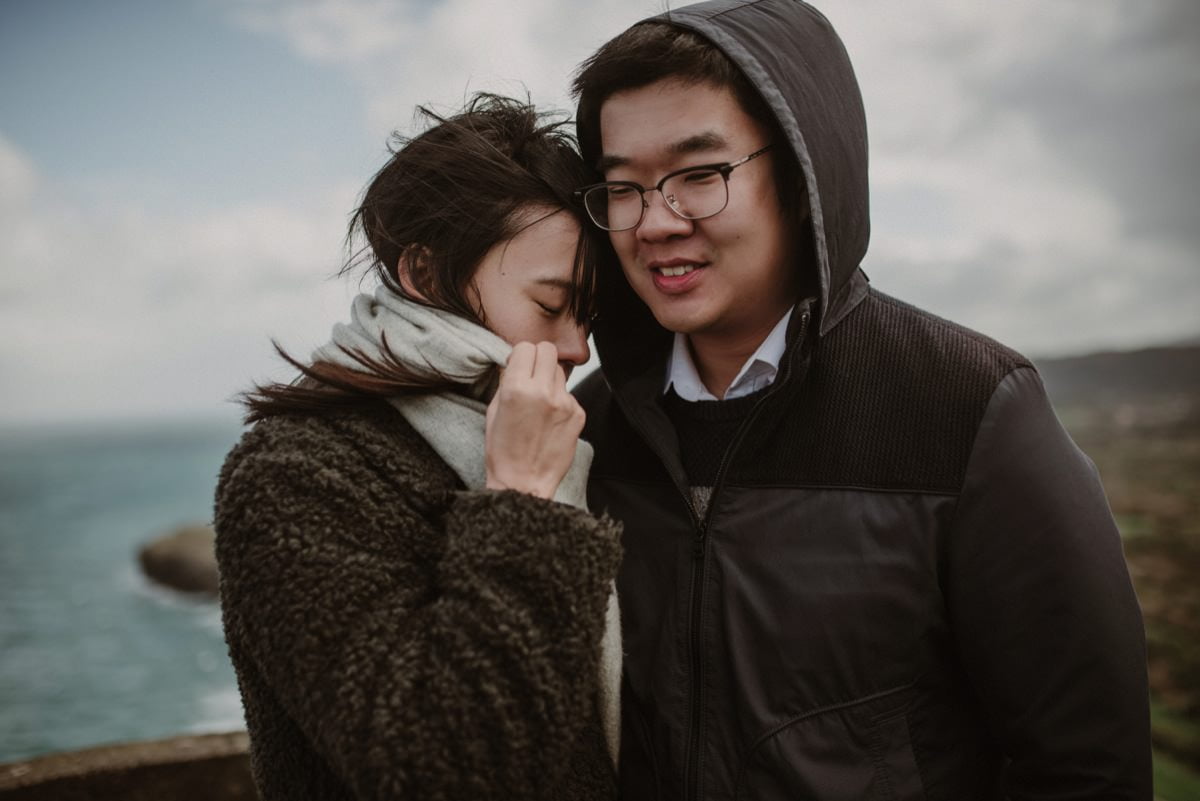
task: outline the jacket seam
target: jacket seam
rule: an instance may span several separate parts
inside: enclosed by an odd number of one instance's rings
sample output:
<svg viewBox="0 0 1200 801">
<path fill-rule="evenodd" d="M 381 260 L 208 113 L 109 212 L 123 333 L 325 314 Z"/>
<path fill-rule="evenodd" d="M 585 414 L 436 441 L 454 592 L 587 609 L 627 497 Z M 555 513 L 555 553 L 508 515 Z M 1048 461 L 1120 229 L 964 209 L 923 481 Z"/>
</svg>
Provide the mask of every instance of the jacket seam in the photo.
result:
<svg viewBox="0 0 1200 801">
<path fill-rule="evenodd" d="M 785 483 L 774 482 L 761 484 L 728 483 L 723 486 L 746 490 L 767 489 L 799 489 L 819 491 L 823 490 L 892 495 L 918 495 L 951 498 L 958 498 L 961 493 L 961 487 L 956 490 L 940 488 L 906 487 L 901 488 L 877 487 L 862 485 L 833 483 L 826 484 L 802 482 L 798 483 Z M 674 488 L 673 484 L 648 480 L 626 479 L 616 474 L 592 473 L 591 481 L 606 480 L 628 485 L 663 487 Z"/>
<path fill-rule="evenodd" d="M 1000 387 L 1020 370 L 1030 370 L 1036 375 L 1036 367 L 1022 365 L 1012 368 L 998 381 L 989 398 L 982 416 L 976 430 L 966 465 L 963 471 L 961 482 L 957 495 L 960 499 L 965 492 L 967 483 L 978 447 L 984 421 L 988 418 L 992 401 L 996 399 L 996 394 Z M 947 528 L 948 535 L 952 537 L 958 527 L 959 515 L 961 511 L 961 503 L 955 509 Z"/>
<path fill-rule="evenodd" d="M 940 488 L 910 487 L 874 487 L 865 485 L 834 483 L 829 484 L 811 483 L 802 483 L 728 484 L 724 486 L 746 490 L 769 489 L 801 489 L 819 491 L 855 492 L 889 495 L 915 495 L 957 498 L 961 493 L 961 489 L 955 490 Z"/>
<path fill-rule="evenodd" d="M 883 737 L 879 724 L 879 719 L 875 717 L 871 733 L 871 754 L 875 772 L 882 782 L 884 791 L 884 797 L 890 799 L 896 799 L 896 793 L 885 765 L 883 753 L 884 749 Z"/>
<path fill-rule="evenodd" d="M 922 798 L 928 798 L 928 791 L 929 787 L 923 766 L 924 762 L 924 756 L 919 753 L 919 748 L 914 736 L 909 715 L 906 711 L 904 718 L 905 731 L 907 733 L 909 746 L 912 752 L 914 765 L 916 769 L 918 778 L 921 783 L 922 793 Z"/>
<path fill-rule="evenodd" d="M 743 10 L 743 9 L 758 5 L 763 0 L 749 0 L 749 2 L 744 2 L 740 4 L 703 18 L 704 19 L 709 21 L 714 20 L 731 13 Z"/>
<path fill-rule="evenodd" d="M 740 789 L 749 760 L 762 745 L 786 729 L 807 719 L 833 712 L 855 707 L 911 689 L 918 683 L 914 680 L 901 685 L 851 700 L 828 705 L 795 716 L 779 724 L 760 735 L 742 756 L 734 784 L 735 800 L 740 796 Z"/>
</svg>

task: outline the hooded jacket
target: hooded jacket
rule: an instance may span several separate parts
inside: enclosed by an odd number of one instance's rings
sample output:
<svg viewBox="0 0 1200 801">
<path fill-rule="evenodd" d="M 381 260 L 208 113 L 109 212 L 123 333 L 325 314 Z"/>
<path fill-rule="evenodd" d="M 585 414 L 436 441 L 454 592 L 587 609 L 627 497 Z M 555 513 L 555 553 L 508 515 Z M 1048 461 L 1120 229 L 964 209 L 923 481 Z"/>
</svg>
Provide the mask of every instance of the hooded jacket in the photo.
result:
<svg viewBox="0 0 1200 801">
<path fill-rule="evenodd" d="M 603 368 L 578 388 L 589 417 L 584 436 L 596 446 L 588 504 L 623 521 L 625 557 L 618 579 L 626 654 L 621 769 L 623 799 L 1015 799 L 1150 798 L 1150 745 L 1143 627 L 1118 535 L 1095 469 L 1061 429 L 1030 361 L 997 342 L 872 290 L 860 268 L 869 239 L 866 130 L 861 98 L 846 52 L 824 16 L 797 0 L 719 1 L 685 7 L 658 18 L 708 39 L 748 76 L 773 113 L 798 163 L 809 200 L 812 252 L 796 266 L 816 292 L 797 302 L 779 375 L 754 406 L 725 453 L 705 516 L 692 507 L 676 433 L 660 402 L 671 339 L 616 271 L 599 288 L 600 315 L 593 332 Z M 580 130 L 586 158 L 596 157 L 594 138 Z"/>
</svg>

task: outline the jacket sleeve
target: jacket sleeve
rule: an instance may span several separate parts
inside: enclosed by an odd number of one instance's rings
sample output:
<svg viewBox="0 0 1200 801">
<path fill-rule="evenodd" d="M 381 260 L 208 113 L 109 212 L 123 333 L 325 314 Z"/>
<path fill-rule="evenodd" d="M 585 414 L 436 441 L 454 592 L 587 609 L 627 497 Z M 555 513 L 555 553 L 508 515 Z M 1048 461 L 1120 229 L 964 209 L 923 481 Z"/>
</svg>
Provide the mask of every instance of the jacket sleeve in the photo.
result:
<svg viewBox="0 0 1200 801">
<path fill-rule="evenodd" d="M 597 664 L 606 603 L 620 554 L 616 525 L 573 508 L 512 491 L 434 491 L 417 469 L 381 471 L 349 447 L 314 458 L 303 441 L 235 452 L 224 469 L 217 496 L 218 553 L 227 632 L 304 735 L 359 799 L 515 797 L 560 775 L 595 707 Z"/>
<path fill-rule="evenodd" d="M 1152 797 L 1147 675 L 1143 622 L 1123 555 L 1121 542 L 1094 466 L 1072 442 L 1055 417 L 1036 371 L 1025 367 L 1008 374 L 993 394 L 976 438 L 947 548 L 949 614 L 964 663 L 982 705 L 992 733 L 1011 761 L 1006 775 L 1008 796 L 1013 799 L 1148 799 Z"/>
</svg>

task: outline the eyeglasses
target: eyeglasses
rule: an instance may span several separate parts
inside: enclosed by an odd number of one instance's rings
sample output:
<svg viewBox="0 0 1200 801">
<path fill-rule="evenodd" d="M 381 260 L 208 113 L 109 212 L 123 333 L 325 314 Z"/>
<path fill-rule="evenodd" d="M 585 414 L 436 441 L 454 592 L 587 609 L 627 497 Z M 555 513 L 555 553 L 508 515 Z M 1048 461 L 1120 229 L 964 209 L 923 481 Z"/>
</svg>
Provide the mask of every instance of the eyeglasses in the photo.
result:
<svg viewBox="0 0 1200 801">
<path fill-rule="evenodd" d="M 765 153 L 773 145 L 769 144 L 737 161 L 688 167 L 668 173 L 653 188 L 662 195 L 668 208 L 679 217 L 688 220 L 697 220 L 715 216 L 728 205 L 728 179 L 733 170 Z M 598 227 L 611 232 L 630 230 L 640 225 L 648 205 L 644 194 L 651 190 L 633 181 L 606 181 L 577 189 L 573 196 L 581 198 L 590 218 Z"/>
</svg>

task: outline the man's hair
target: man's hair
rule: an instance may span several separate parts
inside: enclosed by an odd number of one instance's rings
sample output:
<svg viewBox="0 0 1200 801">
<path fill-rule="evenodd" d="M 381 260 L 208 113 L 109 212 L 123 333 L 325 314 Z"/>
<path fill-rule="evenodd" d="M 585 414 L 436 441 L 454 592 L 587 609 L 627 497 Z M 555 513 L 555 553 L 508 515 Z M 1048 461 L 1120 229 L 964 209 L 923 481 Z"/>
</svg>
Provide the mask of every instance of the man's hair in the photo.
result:
<svg viewBox="0 0 1200 801">
<path fill-rule="evenodd" d="M 665 79 L 676 79 L 686 84 L 708 84 L 731 91 L 744 112 L 763 126 L 775 147 L 772 151 L 777 191 L 785 208 L 790 208 L 801 190 L 798 165 L 774 114 L 743 72 L 717 47 L 696 33 L 659 21 L 636 24 L 608 42 L 579 66 L 572 85 L 572 92 L 578 99 L 576 122 L 578 138 L 584 158 L 594 165 L 601 155 L 600 114 L 604 102 L 615 93 L 640 88 Z"/>
</svg>

